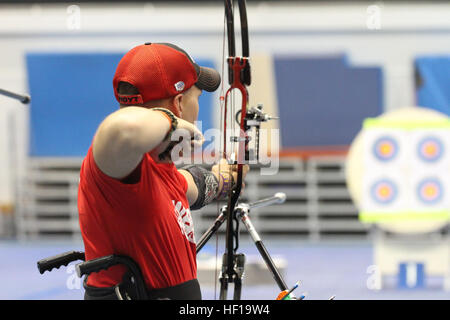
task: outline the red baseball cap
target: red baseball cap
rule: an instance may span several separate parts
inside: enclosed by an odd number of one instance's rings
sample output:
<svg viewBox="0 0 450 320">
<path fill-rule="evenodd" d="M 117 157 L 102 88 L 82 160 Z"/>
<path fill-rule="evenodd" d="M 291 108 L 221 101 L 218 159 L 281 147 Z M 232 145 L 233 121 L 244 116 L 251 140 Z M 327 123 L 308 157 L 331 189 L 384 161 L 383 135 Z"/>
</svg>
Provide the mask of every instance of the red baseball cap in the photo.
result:
<svg viewBox="0 0 450 320">
<path fill-rule="evenodd" d="M 212 68 L 202 67 L 196 64 L 194 60 L 182 49 L 170 43 L 145 43 L 134 48 L 127 52 L 118 64 L 115 75 L 113 79 L 113 84 L 115 96 L 118 102 L 125 105 L 140 104 L 153 100 L 163 99 L 174 96 L 187 90 L 195 85 L 200 89 L 212 92 L 218 88 L 221 80 L 218 72 Z M 128 82 L 139 90 L 139 94 L 133 95 L 119 95 L 117 90 L 120 82 Z"/>
</svg>

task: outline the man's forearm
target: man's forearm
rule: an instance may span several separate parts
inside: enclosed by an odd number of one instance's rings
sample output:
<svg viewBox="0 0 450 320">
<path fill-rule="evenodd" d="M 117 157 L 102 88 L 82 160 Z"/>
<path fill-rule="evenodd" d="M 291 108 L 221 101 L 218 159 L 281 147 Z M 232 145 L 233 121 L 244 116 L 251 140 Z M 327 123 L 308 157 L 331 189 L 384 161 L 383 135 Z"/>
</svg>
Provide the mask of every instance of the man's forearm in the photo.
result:
<svg viewBox="0 0 450 320">
<path fill-rule="evenodd" d="M 187 189 L 186 196 L 190 205 L 193 205 L 196 201 L 198 197 L 198 190 L 195 182 L 192 175 L 187 171 L 179 168 L 178 172 L 182 174 L 185 178 L 187 182 L 188 187 Z"/>
<path fill-rule="evenodd" d="M 219 181 L 214 173 L 210 171 L 199 166 L 194 165 L 190 165 L 183 168 L 178 171 L 183 174 L 188 182 L 187 196 L 192 210 L 196 210 L 199 209 L 213 201 L 216 197 L 219 190 Z"/>
</svg>

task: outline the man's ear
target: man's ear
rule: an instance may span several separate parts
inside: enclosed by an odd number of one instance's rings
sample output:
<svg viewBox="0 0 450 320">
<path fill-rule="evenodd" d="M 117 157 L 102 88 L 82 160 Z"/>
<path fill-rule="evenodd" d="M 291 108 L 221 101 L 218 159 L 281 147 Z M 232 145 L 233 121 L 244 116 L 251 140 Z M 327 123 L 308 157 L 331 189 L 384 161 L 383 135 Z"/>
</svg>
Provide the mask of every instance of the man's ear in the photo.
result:
<svg viewBox="0 0 450 320">
<path fill-rule="evenodd" d="M 173 99 L 173 105 L 175 110 L 177 114 L 177 117 L 182 117 L 183 107 L 182 101 L 183 99 L 183 94 L 177 94 Z"/>
</svg>

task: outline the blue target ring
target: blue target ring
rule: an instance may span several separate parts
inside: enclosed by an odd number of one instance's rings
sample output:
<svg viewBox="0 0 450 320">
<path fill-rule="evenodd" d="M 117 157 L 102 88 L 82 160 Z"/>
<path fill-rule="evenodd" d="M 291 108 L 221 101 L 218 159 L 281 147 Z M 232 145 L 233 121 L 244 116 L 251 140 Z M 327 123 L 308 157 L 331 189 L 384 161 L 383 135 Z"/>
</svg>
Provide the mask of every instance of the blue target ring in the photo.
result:
<svg viewBox="0 0 450 320">
<path fill-rule="evenodd" d="M 397 186 L 391 181 L 387 179 L 383 179 L 374 183 L 371 188 L 371 193 L 372 197 L 375 201 L 376 202 L 383 205 L 392 203 L 397 197 L 398 193 Z"/>
<path fill-rule="evenodd" d="M 441 140 L 437 138 L 433 137 L 426 137 L 419 142 L 417 150 L 419 158 L 426 162 L 437 162 L 442 156 L 444 152 L 444 146 Z"/>
<path fill-rule="evenodd" d="M 376 158 L 381 161 L 386 162 L 390 161 L 394 159 L 398 153 L 398 148 L 399 150 L 398 144 L 396 140 L 388 136 L 385 136 L 378 138 L 375 142 L 373 146 L 373 153 Z"/>
<path fill-rule="evenodd" d="M 439 179 L 435 178 L 426 178 L 421 181 L 418 185 L 417 190 L 417 194 L 419 199 L 422 203 L 429 204 L 434 204 L 439 203 L 443 196 L 443 188 L 441 183 Z"/>
</svg>

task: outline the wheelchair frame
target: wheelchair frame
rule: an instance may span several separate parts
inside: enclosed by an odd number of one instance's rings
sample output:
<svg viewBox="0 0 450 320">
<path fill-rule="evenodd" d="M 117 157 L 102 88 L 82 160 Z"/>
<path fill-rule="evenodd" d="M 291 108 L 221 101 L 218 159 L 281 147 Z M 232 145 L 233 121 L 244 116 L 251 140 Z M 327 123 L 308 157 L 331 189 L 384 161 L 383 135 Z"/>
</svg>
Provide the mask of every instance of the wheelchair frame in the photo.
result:
<svg viewBox="0 0 450 320">
<path fill-rule="evenodd" d="M 40 273 L 42 274 L 46 271 L 50 271 L 55 268 L 57 269 L 64 265 L 65 266 L 72 262 L 80 260 L 84 261 L 76 265 L 75 269 L 79 277 L 87 276 L 92 273 L 107 269 L 112 266 L 117 265 L 125 265 L 131 276 L 130 280 L 135 290 L 137 300 L 144 300 L 148 299 L 145 283 L 142 273 L 138 265 L 134 260 L 127 256 L 121 255 L 110 255 L 86 261 L 84 252 L 76 251 L 70 251 L 50 257 L 42 259 L 37 262 L 37 266 Z M 114 287 L 118 300 L 124 300 L 120 290 L 121 282 Z"/>
</svg>

